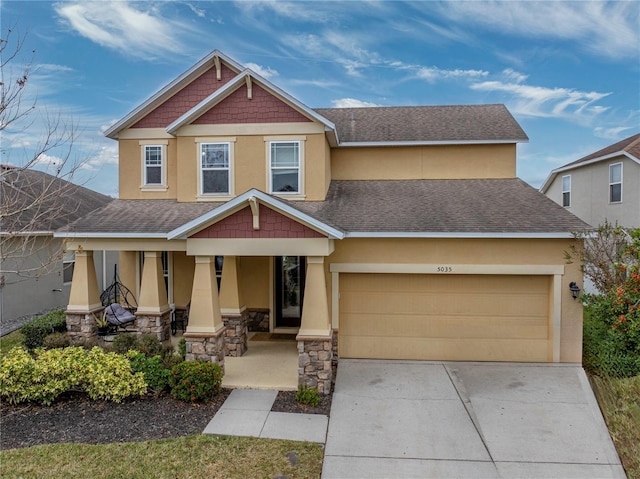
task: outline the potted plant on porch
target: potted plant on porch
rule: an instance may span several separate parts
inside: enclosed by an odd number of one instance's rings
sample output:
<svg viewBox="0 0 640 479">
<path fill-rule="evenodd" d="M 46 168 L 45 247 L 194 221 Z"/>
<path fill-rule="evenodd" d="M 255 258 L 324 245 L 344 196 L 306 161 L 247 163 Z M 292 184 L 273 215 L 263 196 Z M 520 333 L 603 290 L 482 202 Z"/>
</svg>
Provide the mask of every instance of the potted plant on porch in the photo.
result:
<svg viewBox="0 0 640 479">
<path fill-rule="evenodd" d="M 96 322 L 97 328 L 97 332 L 98 336 L 104 336 L 108 334 L 109 328 L 109 324 L 107 320 L 107 314 L 106 309 L 99 318 L 94 313 L 93 315 Z"/>
</svg>

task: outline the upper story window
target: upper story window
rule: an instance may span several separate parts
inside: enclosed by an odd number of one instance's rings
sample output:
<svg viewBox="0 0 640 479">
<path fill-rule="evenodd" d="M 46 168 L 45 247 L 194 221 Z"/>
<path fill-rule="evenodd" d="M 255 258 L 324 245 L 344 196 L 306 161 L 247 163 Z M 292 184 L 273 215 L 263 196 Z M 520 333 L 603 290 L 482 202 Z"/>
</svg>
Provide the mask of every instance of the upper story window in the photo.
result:
<svg viewBox="0 0 640 479">
<path fill-rule="evenodd" d="M 231 194 L 231 176 L 230 143 L 200 143 L 200 169 L 200 185 L 201 183 L 200 194 L 205 195 L 211 194 L 218 195 L 227 195 Z"/>
<path fill-rule="evenodd" d="M 622 163 L 618 163 L 609 165 L 609 203 L 615 203 L 622 202 L 622 177 L 623 179 Z"/>
<path fill-rule="evenodd" d="M 571 175 L 566 175 L 562 177 L 562 207 L 571 207 Z"/>
<path fill-rule="evenodd" d="M 269 170 L 270 192 L 275 193 L 301 193 L 301 174 L 300 145 L 300 141 L 271 141 L 269 150 L 270 154 L 269 163 Z"/>
<path fill-rule="evenodd" d="M 167 146 L 168 142 L 163 140 L 145 140 L 140 142 L 142 158 L 142 184 L 141 189 L 150 191 L 167 190 L 166 169 L 166 165 L 167 161 L 166 156 Z"/>
</svg>

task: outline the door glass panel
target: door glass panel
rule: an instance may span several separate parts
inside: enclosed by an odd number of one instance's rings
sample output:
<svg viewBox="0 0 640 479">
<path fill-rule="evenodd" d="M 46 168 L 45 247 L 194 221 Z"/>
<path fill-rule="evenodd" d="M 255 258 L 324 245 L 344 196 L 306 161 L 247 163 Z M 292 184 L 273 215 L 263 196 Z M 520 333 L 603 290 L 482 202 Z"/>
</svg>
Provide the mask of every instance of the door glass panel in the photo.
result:
<svg viewBox="0 0 640 479">
<path fill-rule="evenodd" d="M 296 256 L 279 256 L 275 258 L 276 302 L 276 327 L 299 327 L 302 310 L 305 274 L 305 258 Z"/>
</svg>

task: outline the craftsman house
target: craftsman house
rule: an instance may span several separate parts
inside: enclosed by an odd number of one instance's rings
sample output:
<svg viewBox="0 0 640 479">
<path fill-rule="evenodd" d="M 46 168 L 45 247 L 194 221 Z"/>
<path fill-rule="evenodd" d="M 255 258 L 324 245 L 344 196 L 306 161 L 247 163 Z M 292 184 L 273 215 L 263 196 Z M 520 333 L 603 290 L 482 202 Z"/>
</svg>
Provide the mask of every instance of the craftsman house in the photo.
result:
<svg viewBox="0 0 640 479">
<path fill-rule="evenodd" d="M 332 357 L 486 361 L 581 362 L 582 311 L 568 284 L 581 278 L 579 265 L 565 264 L 563 253 L 573 241 L 571 233 L 588 225 L 516 177 L 516 145 L 528 138 L 504 105 L 437 106 L 313 109 L 218 51 L 214 51 L 112 126 L 105 134 L 119 143 L 119 199 L 58 232 L 77 253 L 68 311 L 70 334 L 77 336 L 96 334 L 91 313 L 101 308 L 91 259 L 93 250 L 120 250 L 121 281 L 137 294 L 137 329 L 168 338 L 171 304 L 178 310 L 191 306 L 186 331 L 188 358 L 224 362 L 225 353 L 241 356 L 247 347 L 247 324 L 260 314 L 268 331 L 296 335 L 299 350 L 298 379 L 329 392 Z"/>
</svg>

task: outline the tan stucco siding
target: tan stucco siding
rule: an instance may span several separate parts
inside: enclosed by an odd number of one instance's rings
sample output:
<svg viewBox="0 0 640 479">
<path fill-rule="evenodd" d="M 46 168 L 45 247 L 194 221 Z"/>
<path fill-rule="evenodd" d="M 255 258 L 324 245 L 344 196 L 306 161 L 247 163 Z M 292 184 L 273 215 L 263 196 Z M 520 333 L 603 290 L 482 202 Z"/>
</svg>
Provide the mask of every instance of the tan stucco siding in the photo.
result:
<svg viewBox="0 0 640 479">
<path fill-rule="evenodd" d="M 185 308 L 190 301 L 191 297 L 195 266 L 195 262 L 194 257 L 186 256 L 185 252 L 172 252 L 173 277 L 173 301 L 178 309 Z"/>
<path fill-rule="evenodd" d="M 565 264 L 563 254 L 570 246 L 572 240 L 554 239 L 362 239 L 354 238 L 335 242 L 335 252 L 327 258 L 325 269 L 329 302 L 332 303 L 330 263 L 354 263 L 429 264 L 446 266 L 453 265 L 556 265 L 564 268 L 564 273 L 561 277 L 560 294 L 561 292 L 560 362 L 581 362 L 582 322 L 582 309 L 580 303 L 572 299 L 569 289 L 569 282 L 576 281 L 580 286 L 582 275 L 578 264 Z"/>
<path fill-rule="evenodd" d="M 240 279 L 243 295 L 247 308 L 266 309 L 270 308 L 270 257 L 242 257 L 240 263 L 241 266 Z"/>
<path fill-rule="evenodd" d="M 386 147 L 355 147 L 332 149 L 331 166 L 333 179 L 347 180 L 360 179 L 463 179 L 490 178 L 514 178 L 516 174 L 516 146 L 512 144 L 503 145 L 449 145 Z"/>
<path fill-rule="evenodd" d="M 164 177 L 165 183 L 161 189 L 148 191 L 144 191 L 143 178 L 142 141 L 151 144 L 154 140 L 150 138 L 146 140 L 130 139 L 119 139 L 119 199 L 177 199 L 177 139 L 158 139 L 159 144 L 165 144 L 165 167 Z"/>
</svg>

